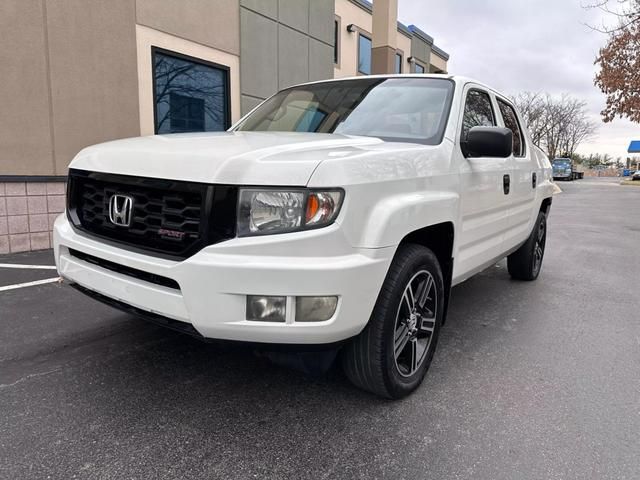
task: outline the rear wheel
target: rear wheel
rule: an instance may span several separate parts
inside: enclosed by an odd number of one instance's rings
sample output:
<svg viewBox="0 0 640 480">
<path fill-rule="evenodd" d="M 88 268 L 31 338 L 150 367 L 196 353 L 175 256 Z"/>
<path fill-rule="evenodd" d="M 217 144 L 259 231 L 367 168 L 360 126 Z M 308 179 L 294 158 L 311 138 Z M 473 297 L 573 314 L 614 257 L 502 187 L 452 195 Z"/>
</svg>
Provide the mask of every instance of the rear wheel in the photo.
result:
<svg viewBox="0 0 640 480">
<path fill-rule="evenodd" d="M 351 381 L 360 388 L 388 398 L 403 398 L 419 386 L 433 358 L 442 321 L 444 306 L 444 293 L 442 272 L 436 256 L 428 249 L 419 245 L 407 244 L 400 247 L 392 263 L 367 326 L 343 351 L 342 359 L 345 372 Z"/>
<path fill-rule="evenodd" d="M 541 269 L 546 243 L 546 217 L 543 212 L 539 212 L 534 228 L 530 236 L 522 246 L 508 257 L 507 261 L 509 273 L 513 279 L 529 281 L 535 280 L 538 276 Z"/>
</svg>

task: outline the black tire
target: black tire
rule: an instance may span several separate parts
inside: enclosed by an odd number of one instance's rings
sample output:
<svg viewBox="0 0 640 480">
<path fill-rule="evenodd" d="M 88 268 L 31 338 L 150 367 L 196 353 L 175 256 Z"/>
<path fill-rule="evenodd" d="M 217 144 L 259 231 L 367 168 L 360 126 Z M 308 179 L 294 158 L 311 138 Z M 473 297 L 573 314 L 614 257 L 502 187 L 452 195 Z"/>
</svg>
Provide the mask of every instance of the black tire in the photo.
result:
<svg viewBox="0 0 640 480">
<path fill-rule="evenodd" d="M 527 281 L 534 281 L 539 275 L 543 261 L 546 242 L 546 217 L 543 212 L 539 212 L 534 228 L 526 242 L 516 251 L 508 256 L 507 262 L 509 274 L 513 279 Z"/>
<path fill-rule="evenodd" d="M 406 244 L 400 246 L 393 260 L 382 287 L 369 321 L 364 330 L 342 349 L 342 362 L 344 371 L 353 384 L 362 389 L 387 398 L 396 399 L 407 396 L 420 385 L 432 361 L 441 327 L 444 310 L 444 285 L 442 272 L 438 260 L 431 250 L 417 244 Z M 410 297 L 415 298 L 413 312 L 409 314 Z"/>
</svg>

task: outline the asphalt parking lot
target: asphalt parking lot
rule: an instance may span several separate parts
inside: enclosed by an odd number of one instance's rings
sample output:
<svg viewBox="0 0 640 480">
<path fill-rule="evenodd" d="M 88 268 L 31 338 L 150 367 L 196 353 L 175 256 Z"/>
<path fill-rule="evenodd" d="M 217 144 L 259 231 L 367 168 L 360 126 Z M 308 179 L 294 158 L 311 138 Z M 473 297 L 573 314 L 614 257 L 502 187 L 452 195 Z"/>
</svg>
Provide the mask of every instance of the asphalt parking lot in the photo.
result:
<svg viewBox="0 0 640 480">
<path fill-rule="evenodd" d="M 400 402 L 385 401 L 353 388 L 337 368 L 322 378 L 308 378 L 300 373 L 274 365 L 244 349 L 215 346 L 145 323 L 87 299 L 66 285 L 54 282 L 9 290 L 2 287 L 56 277 L 53 270 L 0 268 L 0 479 L 47 478 L 60 479 L 235 478 L 634 479 L 640 478 L 640 213 L 640 188 L 620 186 L 605 178 L 559 184 L 565 192 L 556 196 L 552 207 L 546 256 L 541 276 L 536 283 L 511 282 L 503 262 L 454 289 L 450 312 L 428 377 L 417 393 Z M 0 264 L 53 265 L 50 251 L 0 257 Z"/>
</svg>

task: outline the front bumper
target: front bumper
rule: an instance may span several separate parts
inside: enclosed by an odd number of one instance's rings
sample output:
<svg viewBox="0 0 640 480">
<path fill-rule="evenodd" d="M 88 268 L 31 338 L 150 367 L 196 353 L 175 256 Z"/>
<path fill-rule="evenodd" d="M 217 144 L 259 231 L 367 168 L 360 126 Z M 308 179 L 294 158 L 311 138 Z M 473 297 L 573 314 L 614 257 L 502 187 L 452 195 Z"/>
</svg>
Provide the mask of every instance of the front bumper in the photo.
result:
<svg viewBox="0 0 640 480">
<path fill-rule="evenodd" d="M 553 172 L 553 178 L 556 179 L 561 179 L 570 178 L 572 175 L 572 173 L 559 172 L 555 172 L 554 174 Z"/>
<path fill-rule="evenodd" d="M 132 252 L 76 232 L 63 214 L 54 225 L 54 249 L 57 268 L 63 278 L 93 292 L 144 312 L 191 324 L 198 333 L 207 338 L 263 343 L 294 344 L 323 344 L 337 342 L 358 334 L 367 323 L 395 251 L 394 247 L 375 249 L 355 249 L 348 245 L 338 224 L 319 230 L 263 237 L 238 238 L 207 247 L 182 262 Z M 287 296 L 287 323 L 246 321 L 246 295 L 264 295 Z M 293 313 L 295 296 L 339 296 L 338 306 L 332 318 L 322 322 L 296 322 Z M 171 288 L 146 281 L 90 263 L 71 254 L 70 249 L 130 268 L 175 280 L 180 288 Z"/>
</svg>

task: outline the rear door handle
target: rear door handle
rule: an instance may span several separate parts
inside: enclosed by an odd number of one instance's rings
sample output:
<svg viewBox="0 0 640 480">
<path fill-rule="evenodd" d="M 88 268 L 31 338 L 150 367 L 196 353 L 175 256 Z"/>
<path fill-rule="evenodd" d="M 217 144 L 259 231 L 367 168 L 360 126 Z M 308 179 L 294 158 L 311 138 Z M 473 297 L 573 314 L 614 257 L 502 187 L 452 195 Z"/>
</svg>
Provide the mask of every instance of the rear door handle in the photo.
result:
<svg viewBox="0 0 640 480">
<path fill-rule="evenodd" d="M 503 190 L 505 195 L 509 194 L 510 190 L 510 175 L 506 174 L 503 177 Z"/>
</svg>

